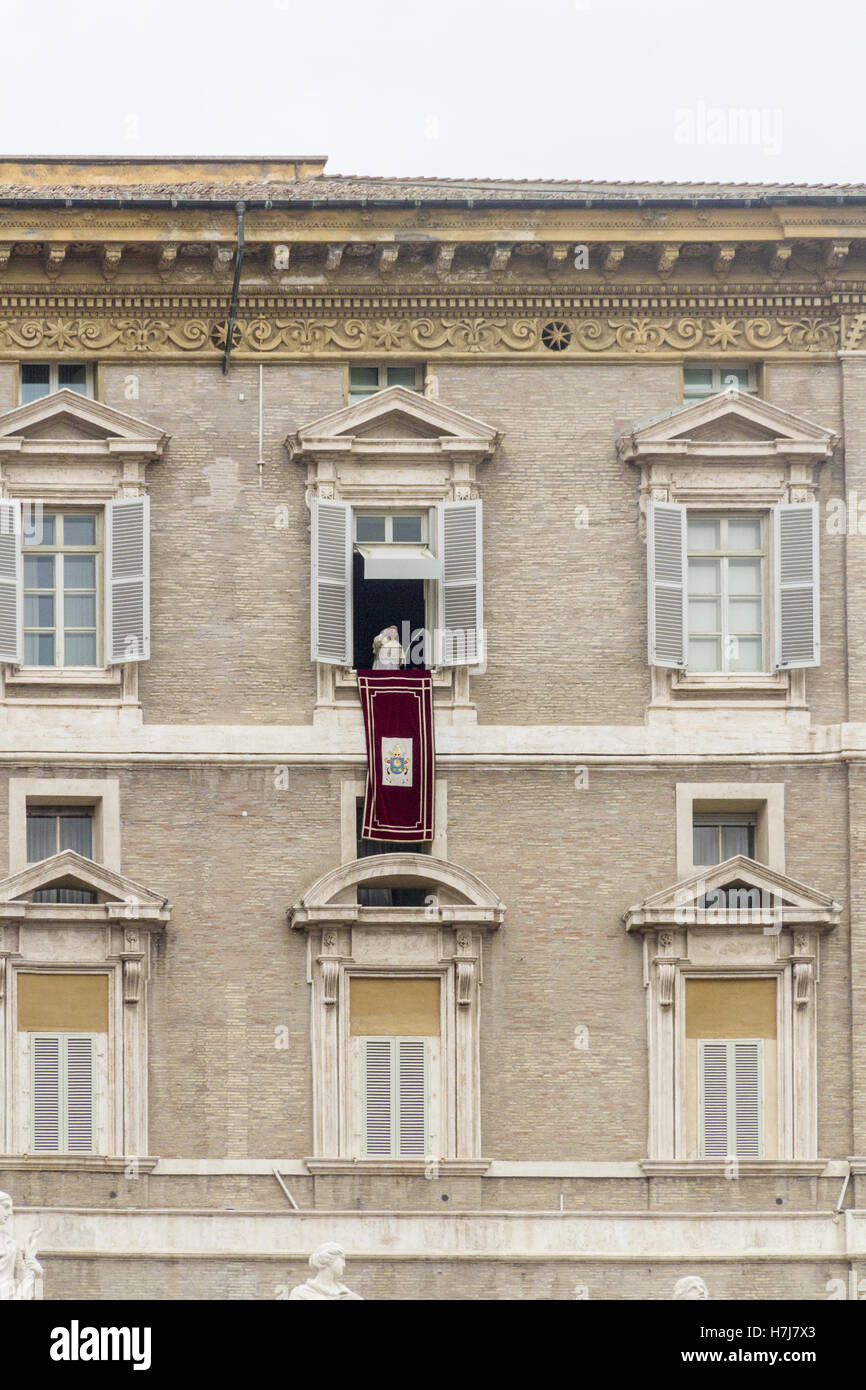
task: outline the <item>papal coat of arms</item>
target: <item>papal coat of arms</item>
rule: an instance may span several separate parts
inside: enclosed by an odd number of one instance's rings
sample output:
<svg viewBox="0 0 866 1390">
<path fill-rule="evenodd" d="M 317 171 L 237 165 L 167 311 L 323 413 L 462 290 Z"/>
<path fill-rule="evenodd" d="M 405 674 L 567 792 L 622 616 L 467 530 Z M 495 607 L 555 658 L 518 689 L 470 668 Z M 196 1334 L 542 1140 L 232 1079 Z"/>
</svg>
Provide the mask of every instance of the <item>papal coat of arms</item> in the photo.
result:
<svg viewBox="0 0 866 1390">
<path fill-rule="evenodd" d="M 412 740 L 407 738 L 390 738 L 382 740 L 382 786 L 412 786 Z"/>
</svg>

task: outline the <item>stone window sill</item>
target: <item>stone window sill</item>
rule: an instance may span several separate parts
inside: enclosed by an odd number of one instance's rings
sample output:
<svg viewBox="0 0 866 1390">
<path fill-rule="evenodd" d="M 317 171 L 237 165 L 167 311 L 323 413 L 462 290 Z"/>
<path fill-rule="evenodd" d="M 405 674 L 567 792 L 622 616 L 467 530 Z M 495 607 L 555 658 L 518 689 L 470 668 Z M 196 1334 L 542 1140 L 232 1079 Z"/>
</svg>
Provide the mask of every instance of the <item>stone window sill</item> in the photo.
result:
<svg viewBox="0 0 866 1390">
<path fill-rule="evenodd" d="M 354 1173 L 415 1176 L 452 1177 L 480 1177 L 486 1173 L 492 1161 L 488 1159 L 447 1159 L 371 1158 L 341 1159 L 307 1158 L 304 1162 L 311 1175 L 342 1175 Z"/>
<path fill-rule="evenodd" d="M 7 685 L 46 685 L 50 686 L 67 685 L 78 687 L 118 687 L 123 684 L 122 666 L 118 665 L 105 668 L 39 667 L 30 668 L 16 665 L 9 668 L 5 679 Z"/>
<path fill-rule="evenodd" d="M 43 1154 L 0 1155 L 0 1169 L 7 1171 L 98 1171 L 122 1173 L 134 1165 L 137 1173 L 149 1173 L 155 1168 L 159 1160 L 156 1156 L 129 1157 L 88 1154 Z"/>
</svg>

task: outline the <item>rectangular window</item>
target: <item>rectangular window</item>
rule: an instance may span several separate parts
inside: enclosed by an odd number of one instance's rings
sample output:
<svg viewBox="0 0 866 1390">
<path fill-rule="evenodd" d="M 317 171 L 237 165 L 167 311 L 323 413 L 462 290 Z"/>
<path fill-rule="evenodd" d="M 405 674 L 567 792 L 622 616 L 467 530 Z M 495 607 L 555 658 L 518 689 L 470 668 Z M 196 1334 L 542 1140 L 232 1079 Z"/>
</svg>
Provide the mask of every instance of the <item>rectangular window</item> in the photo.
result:
<svg viewBox="0 0 866 1390">
<path fill-rule="evenodd" d="M 370 396 L 390 386 L 401 385 L 413 390 L 421 391 L 423 387 L 423 367 L 411 365 L 398 365 L 374 364 L 356 365 L 349 366 L 349 404 L 353 404 Z"/>
<path fill-rule="evenodd" d="M 701 1157 L 763 1157 L 762 1097 L 763 1043 L 761 1039 L 713 1040 L 702 1038 L 699 1042 L 699 1104 Z"/>
<path fill-rule="evenodd" d="M 427 1151 L 427 1043 L 424 1038 L 368 1037 L 363 1039 L 365 1066 L 364 1127 L 364 1153 L 371 1157 L 424 1157 Z"/>
<path fill-rule="evenodd" d="M 70 848 L 86 858 L 93 858 L 93 806 L 59 806 L 35 805 L 27 809 L 27 863 L 40 861 Z"/>
<path fill-rule="evenodd" d="M 31 1038 L 31 1151 L 35 1153 L 94 1153 L 95 1105 L 95 1037 L 90 1034 L 60 1033 L 33 1033 Z"/>
<path fill-rule="evenodd" d="M 22 363 L 20 370 L 20 403 L 25 404 L 61 389 L 68 389 L 89 397 L 93 396 L 93 377 L 91 365 L 82 363 Z"/>
<path fill-rule="evenodd" d="M 426 887 L 396 886 L 374 887 L 360 884 L 357 890 L 359 906 L 384 907 L 424 907 L 428 894 Z M 362 836 L 364 798 L 356 798 L 356 857 L 360 858 L 385 854 L 404 853 L 431 853 L 431 841 L 413 843 L 367 839 Z"/>
<path fill-rule="evenodd" d="M 755 365 L 717 365 L 687 366 L 683 368 L 683 401 L 687 402 L 708 397 L 733 386 L 744 392 L 757 393 L 757 371 Z"/>
<path fill-rule="evenodd" d="M 354 533 L 352 595 L 354 666 L 361 669 L 371 668 L 374 660 L 373 640 L 385 627 L 396 626 L 407 664 L 422 667 L 429 665 L 428 614 L 432 605 L 432 590 L 438 565 L 427 543 L 431 528 L 427 511 L 373 511 L 353 510 Z"/>
<path fill-rule="evenodd" d="M 765 669 L 765 517 L 752 515 L 704 516 L 687 513 L 688 576 L 688 670 L 697 673 L 727 673 L 760 672 Z"/>
<path fill-rule="evenodd" d="M 710 866 L 721 863 L 737 855 L 743 855 L 749 858 L 755 858 L 755 831 L 757 820 L 757 812 L 700 813 L 696 811 L 693 816 L 693 865 L 698 866 Z"/>
<path fill-rule="evenodd" d="M 23 665 L 34 667 L 96 667 L 99 661 L 101 604 L 99 600 L 101 584 L 102 516 L 99 512 L 44 512 L 32 537 L 25 534 L 23 542 Z"/>
</svg>

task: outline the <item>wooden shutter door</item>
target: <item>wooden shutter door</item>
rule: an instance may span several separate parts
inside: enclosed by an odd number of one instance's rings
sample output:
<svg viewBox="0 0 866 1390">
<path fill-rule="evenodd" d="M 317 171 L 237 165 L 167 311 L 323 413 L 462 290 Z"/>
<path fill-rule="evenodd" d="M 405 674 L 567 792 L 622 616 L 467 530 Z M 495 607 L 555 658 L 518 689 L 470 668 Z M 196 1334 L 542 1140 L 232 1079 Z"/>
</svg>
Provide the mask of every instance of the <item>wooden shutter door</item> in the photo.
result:
<svg viewBox="0 0 866 1390">
<path fill-rule="evenodd" d="M 730 1152 L 728 1138 L 728 1051 L 726 1042 L 701 1041 L 700 1046 L 700 1105 L 701 1157 L 726 1157 Z"/>
<path fill-rule="evenodd" d="M 781 504 L 774 507 L 774 549 L 775 665 L 780 670 L 820 665 L 819 519 L 817 503 L 802 504 Z"/>
<path fill-rule="evenodd" d="M 393 1040 L 389 1038 L 367 1038 L 365 1042 L 365 1102 L 364 1113 L 365 1151 L 369 1156 L 392 1156 L 393 1106 Z"/>
<path fill-rule="evenodd" d="M 686 508 L 683 504 L 651 501 L 647 504 L 648 623 L 648 643 L 649 663 L 656 666 L 685 668 L 687 664 L 687 543 Z"/>
<path fill-rule="evenodd" d="M 734 1113 L 734 1154 L 745 1157 L 760 1157 L 762 1152 L 762 1115 L 761 1056 L 762 1050 L 760 1041 L 736 1041 L 730 1045 L 733 1052 Z"/>
<path fill-rule="evenodd" d="M 105 605 L 106 665 L 150 659 L 149 568 L 149 497 L 112 500 L 106 507 L 106 600 Z"/>
<path fill-rule="evenodd" d="M 17 501 L 1 501 L 0 506 L 0 662 L 20 663 L 21 659 L 22 557 L 21 550 L 21 503 Z"/>
<path fill-rule="evenodd" d="M 33 1152 L 61 1152 L 61 1038 L 56 1035 L 43 1035 L 33 1034 L 31 1038 L 31 1139 Z"/>
<path fill-rule="evenodd" d="M 313 499 L 311 505 L 311 660 L 348 666 L 352 664 L 351 604 L 352 546 L 351 510 L 348 504 L 329 500 Z"/>
<path fill-rule="evenodd" d="M 427 1147 L 426 1047 L 423 1038 L 398 1039 L 398 1069 L 397 1088 L 399 1127 L 399 1156 L 425 1156 Z"/>
<path fill-rule="evenodd" d="M 438 588 L 438 609 L 436 659 L 441 665 L 447 666 L 476 664 L 484 659 L 482 558 L 482 518 L 481 501 L 438 503 L 438 547 L 441 572 Z"/>
</svg>

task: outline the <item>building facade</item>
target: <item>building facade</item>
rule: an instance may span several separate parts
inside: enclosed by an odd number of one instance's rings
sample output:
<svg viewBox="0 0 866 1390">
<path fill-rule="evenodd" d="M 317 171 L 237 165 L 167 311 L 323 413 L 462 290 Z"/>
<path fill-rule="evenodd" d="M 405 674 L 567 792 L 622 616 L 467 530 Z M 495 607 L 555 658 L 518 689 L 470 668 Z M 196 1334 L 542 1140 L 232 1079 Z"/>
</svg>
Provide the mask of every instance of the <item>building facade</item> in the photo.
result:
<svg viewBox="0 0 866 1390">
<path fill-rule="evenodd" d="M 700 1275 L 713 1298 L 850 1298 L 866 1296 L 866 474 L 866 189 L 331 178 L 321 158 L 268 160 L 0 160 L 0 812 L 9 856 L 0 891 L 0 1187 L 13 1195 L 21 1234 L 39 1226 L 46 1298 L 284 1298 L 325 1240 L 346 1249 L 351 1288 L 372 1299 L 667 1299 L 682 1276 Z M 411 664 L 433 668 L 436 755 L 433 840 L 398 846 L 360 836 L 366 757 L 356 670 L 371 665 L 371 636 L 394 621 Z"/>
</svg>

